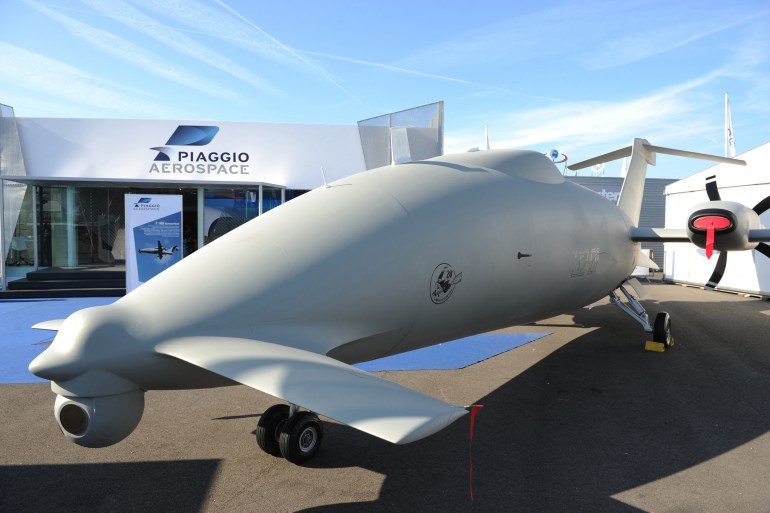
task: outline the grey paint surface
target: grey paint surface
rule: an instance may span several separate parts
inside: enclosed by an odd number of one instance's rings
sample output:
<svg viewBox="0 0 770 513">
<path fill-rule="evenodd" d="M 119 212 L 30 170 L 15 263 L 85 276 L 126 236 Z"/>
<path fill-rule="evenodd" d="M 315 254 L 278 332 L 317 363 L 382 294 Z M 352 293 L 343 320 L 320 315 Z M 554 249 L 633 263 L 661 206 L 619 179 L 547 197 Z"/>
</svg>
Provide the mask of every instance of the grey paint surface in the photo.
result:
<svg viewBox="0 0 770 513">
<path fill-rule="evenodd" d="M 640 216 L 639 226 L 651 228 L 665 226 L 665 187 L 677 180 L 671 179 L 647 178 L 645 182 L 644 193 Z M 610 201 L 616 202 L 623 184 L 623 178 L 617 177 L 565 176 L 567 180 L 585 187 L 605 197 Z M 643 242 L 641 248 L 653 250 L 655 263 L 662 269 L 664 265 L 664 244 L 659 242 Z"/>
<path fill-rule="evenodd" d="M 110 411 L 110 404 L 134 390 L 197 388 L 241 382 L 352 425 L 391 441 L 406 442 L 428 435 L 465 412 L 449 405 L 426 408 L 426 400 L 405 389 L 398 391 L 358 372 L 368 386 L 344 388 L 354 370 L 324 356 L 350 364 L 520 323 L 526 323 L 593 302 L 621 284 L 634 268 L 639 245 L 629 240 L 630 216 L 586 189 L 565 180 L 548 158 L 536 152 L 511 150 L 468 153 L 368 171 L 315 190 L 236 229 L 178 263 L 112 305 L 80 311 L 66 320 L 51 347 L 30 365 L 35 374 L 54 381 L 53 391 L 68 397 L 116 397 L 78 403 L 93 416 Z M 319 374 L 315 385 L 297 393 L 291 378 L 310 367 Z M 347 392 L 337 403 L 327 400 L 343 387 Z M 90 431 L 74 439 L 90 446 Z M 157 308 L 158 296 L 173 309 Z M 244 360 L 254 362 L 252 370 L 244 373 Z M 175 343 L 209 338 L 210 343 Z M 60 400 L 57 411 L 69 407 Z M 252 339 L 253 353 L 245 350 Z M 260 357 L 259 344 L 267 351 Z"/>
</svg>

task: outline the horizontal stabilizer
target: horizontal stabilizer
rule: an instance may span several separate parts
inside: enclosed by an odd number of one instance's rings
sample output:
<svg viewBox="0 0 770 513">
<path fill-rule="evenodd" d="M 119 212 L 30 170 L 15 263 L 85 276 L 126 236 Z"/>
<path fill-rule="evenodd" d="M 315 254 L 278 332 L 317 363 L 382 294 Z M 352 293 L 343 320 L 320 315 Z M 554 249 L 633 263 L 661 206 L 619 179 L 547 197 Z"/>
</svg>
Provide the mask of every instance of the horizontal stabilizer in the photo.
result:
<svg viewBox="0 0 770 513">
<path fill-rule="evenodd" d="M 630 238 L 635 242 L 690 242 L 686 230 L 682 229 L 652 228 L 632 227 L 629 231 Z M 770 229 L 755 229 L 749 230 L 748 237 L 748 242 L 753 243 L 770 242 Z"/>
<path fill-rule="evenodd" d="M 749 235 L 748 238 L 749 242 L 766 242 L 770 243 L 770 229 L 754 229 L 749 231 Z"/>
<path fill-rule="evenodd" d="M 696 152 L 658 146 L 653 145 L 646 142 L 641 145 L 650 152 L 691 158 L 716 162 L 721 163 L 727 163 L 745 166 L 746 162 L 740 159 L 730 158 Z M 623 148 L 567 166 L 567 169 L 574 170 L 578 170 L 590 167 L 598 164 L 605 163 L 621 159 L 632 155 L 632 146 L 628 146 Z M 649 163 L 654 165 L 654 161 Z"/>
<path fill-rule="evenodd" d="M 594 166 L 600 164 L 617 160 L 631 156 L 632 152 L 632 146 L 628 146 L 614 151 L 567 166 L 566 168 L 574 171 Z"/>
<path fill-rule="evenodd" d="M 686 230 L 682 229 L 650 228 L 632 227 L 629 232 L 631 239 L 635 242 L 690 242 Z"/>
<path fill-rule="evenodd" d="M 65 319 L 58 319 L 54 320 L 50 320 L 41 322 L 36 324 L 31 327 L 34 329 L 55 331 L 59 331 L 62 324 L 64 323 Z"/>
<path fill-rule="evenodd" d="M 408 443 L 428 436 L 446 427 L 465 414 L 466 410 L 414 391 L 323 355 L 281 345 L 249 339 L 222 337 L 186 337 L 161 343 L 156 348 L 157 352 L 180 359 L 373 435 L 396 444 Z"/>
<path fill-rule="evenodd" d="M 696 152 L 663 147 L 647 144 L 646 143 L 645 148 L 652 152 L 697 159 L 721 163 L 725 163 L 746 166 L 746 162 L 743 160 Z"/>
</svg>

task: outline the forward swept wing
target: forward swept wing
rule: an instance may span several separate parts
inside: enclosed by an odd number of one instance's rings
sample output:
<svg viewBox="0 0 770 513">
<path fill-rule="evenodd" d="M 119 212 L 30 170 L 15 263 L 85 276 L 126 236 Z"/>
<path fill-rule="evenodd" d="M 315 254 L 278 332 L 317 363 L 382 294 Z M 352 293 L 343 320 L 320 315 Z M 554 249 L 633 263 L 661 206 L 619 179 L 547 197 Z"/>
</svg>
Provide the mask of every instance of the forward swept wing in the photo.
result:
<svg viewBox="0 0 770 513">
<path fill-rule="evenodd" d="M 408 443 L 430 435 L 444 428 L 468 412 L 463 408 L 454 406 L 370 374 L 326 356 L 294 348 L 256 340 L 225 337 L 186 337 L 163 342 L 156 347 L 157 352 L 174 357 L 328 417 L 375 436 L 396 444 Z"/>
</svg>

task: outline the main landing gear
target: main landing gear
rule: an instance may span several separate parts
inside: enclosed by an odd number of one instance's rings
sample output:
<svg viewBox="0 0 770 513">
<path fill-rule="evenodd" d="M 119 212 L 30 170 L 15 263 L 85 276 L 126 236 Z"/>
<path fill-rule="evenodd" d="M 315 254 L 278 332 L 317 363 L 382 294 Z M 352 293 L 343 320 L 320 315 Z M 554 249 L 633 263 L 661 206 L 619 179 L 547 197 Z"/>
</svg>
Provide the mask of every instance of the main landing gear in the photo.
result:
<svg viewBox="0 0 770 513">
<path fill-rule="evenodd" d="M 647 350 L 661 352 L 674 346 L 674 340 L 671 333 L 671 322 L 670 315 L 666 312 L 661 312 L 656 315 L 654 323 L 650 324 L 648 315 L 639 301 L 621 284 L 618 288 L 628 300 L 628 304 L 623 303 L 615 291 L 611 292 L 609 296 L 610 302 L 618 307 L 642 326 L 645 332 L 652 333 L 653 340 L 646 343 L 645 348 Z"/>
<path fill-rule="evenodd" d="M 262 415 L 257 425 L 256 432 L 256 438 L 258 446 L 267 453 L 277 457 L 283 457 L 294 464 L 300 464 L 312 458 L 320 448 L 323 437 L 323 426 L 318 416 L 311 412 L 298 410 L 297 406 L 291 405 L 277 404 L 267 409 Z"/>
</svg>

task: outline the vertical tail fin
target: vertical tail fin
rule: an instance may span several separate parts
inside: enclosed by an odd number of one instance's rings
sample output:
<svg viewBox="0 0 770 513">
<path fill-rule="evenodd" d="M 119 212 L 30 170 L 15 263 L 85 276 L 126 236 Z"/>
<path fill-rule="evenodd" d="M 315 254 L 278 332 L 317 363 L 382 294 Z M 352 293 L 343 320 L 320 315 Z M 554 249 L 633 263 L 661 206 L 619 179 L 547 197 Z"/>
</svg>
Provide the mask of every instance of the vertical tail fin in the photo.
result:
<svg viewBox="0 0 770 513">
<path fill-rule="evenodd" d="M 623 183 L 618 201 L 618 207 L 629 216 L 633 226 L 638 226 L 641 210 L 646 174 L 647 164 L 655 165 L 656 161 L 656 156 L 654 152 L 650 150 L 649 142 L 644 139 L 635 138 L 630 149 L 631 160 L 627 172 L 626 177 Z"/>
</svg>

